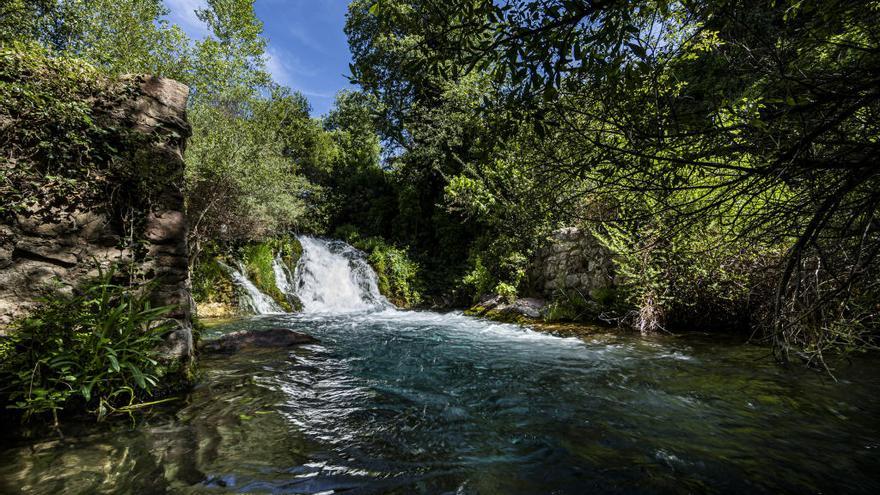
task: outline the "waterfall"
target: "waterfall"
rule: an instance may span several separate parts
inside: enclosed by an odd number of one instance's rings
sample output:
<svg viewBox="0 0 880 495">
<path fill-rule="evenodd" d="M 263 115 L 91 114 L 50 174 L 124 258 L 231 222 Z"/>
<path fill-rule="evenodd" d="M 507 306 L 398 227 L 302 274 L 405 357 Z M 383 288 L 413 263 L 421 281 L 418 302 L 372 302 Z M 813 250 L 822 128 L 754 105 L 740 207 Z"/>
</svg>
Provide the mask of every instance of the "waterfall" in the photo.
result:
<svg viewBox="0 0 880 495">
<path fill-rule="evenodd" d="M 239 263 L 239 269 L 233 268 L 221 262 L 220 266 L 224 268 L 229 274 L 233 282 L 239 289 L 241 307 L 246 309 L 255 314 L 284 313 L 283 309 L 273 300 L 268 296 L 260 291 L 244 274 L 245 270 L 243 266 Z"/>
<path fill-rule="evenodd" d="M 294 275 L 295 290 L 301 301 L 306 312 L 331 313 L 341 313 L 383 309 L 393 307 L 379 292 L 376 274 L 368 264 L 364 253 L 341 241 L 324 240 L 306 236 L 299 236 L 303 251 Z"/>
<path fill-rule="evenodd" d="M 283 262 L 279 253 L 274 259 L 272 264 L 276 285 L 281 292 L 286 298 L 291 307 L 298 309 L 300 306 L 300 302 L 296 294 L 294 277 L 287 265 Z"/>
<path fill-rule="evenodd" d="M 279 254 L 274 259 L 272 264 L 276 285 L 281 292 L 286 295 L 294 293 L 294 287 L 292 278 L 292 275 L 282 261 Z"/>
</svg>

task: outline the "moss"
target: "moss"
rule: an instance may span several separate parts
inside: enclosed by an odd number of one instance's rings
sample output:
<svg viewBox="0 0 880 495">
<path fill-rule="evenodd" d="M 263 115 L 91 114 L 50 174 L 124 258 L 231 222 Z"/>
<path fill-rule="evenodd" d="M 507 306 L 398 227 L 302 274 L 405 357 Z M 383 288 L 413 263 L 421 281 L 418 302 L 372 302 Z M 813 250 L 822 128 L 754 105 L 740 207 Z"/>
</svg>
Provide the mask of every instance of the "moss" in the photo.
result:
<svg viewBox="0 0 880 495">
<path fill-rule="evenodd" d="M 291 272 L 295 271 L 297 265 L 302 255 L 303 247 L 297 238 L 292 236 L 284 236 L 269 242 L 272 243 L 276 253 L 280 254 L 282 261 Z"/>
<path fill-rule="evenodd" d="M 485 312 L 482 317 L 488 319 L 499 322 L 506 323 L 527 324 L 533 322 L 532 319 L 522 314 L 512 311 L 505 311 L 494 309 Z"/>
<path fill-rule="evenodd" d="M 526 325 L 536 331 L 547 333 L 563 337 L 590 338 L 600 334 L 615 333 L 621 331 L 616 327 L 611 327 L 593 324 L 589 324 L 570 322 L 561 322 L 553 323 L 532 321 Z"/>
<path fill-rule="evenodd" d="M 226 272 L 220 265 L 220 256 L 210 256 L 196 262 L 191 274 L 193 299 L 196 303 L 198 315 L 202 317 L 219 317 L 235 315 L 237 307 L 237 301 L 234 284 Z"/>
<path fill-rule="evenodd" d="M 480 317 L 484 315 L 488 310 L 488 309 L 481 305 L 477 304 L 463 311 L 463 315 L 470 316 Z"/>
<path fill-rule="evenodd" d="M 290 271 L 294 271 L 302 253 L 302 246 L 294 236 L 282 236 L 262 242 L 247 244 L 234 253 L 213 246 L 195 265 L 192 271 L 193 296 L 196 303 L 199 316 L 205 318 L 228 318 L 239 313 L 238 301 L 235 286 L 225 269 L 220 265 L 221 261 L 234 267 L 239 259 L 244 266 L 245 274 L 255 286 L 274 300 L 286 311 L 301 311 L 302 305 L 296 296 L 283 293 L 277 285 L 273 265 L 276 255 L 280 255 L 282 261 Z"/>
<path fill-rule="evenodd" d="M 157 397 L 164 397 L 182 391 L 189 389 L 198 379 L 199 370 L 197 363 L 194 359 L 180 360 L 182 359 L 176 359 L 171 361 L 159 364 L 156 369 L 156 375 L 160 380 L 159 390 L 156 394 Z"/>
<path fill-rule="evenodd" d="M 406 250 L 386 243 L 384 239 L 377 237 L 361 238 L 354 226 L 350 225 L 344 225 L 337 228 L 334 233 L 335 237 L 342 239 L 368 255 L 367 261 L 377 274 L 377 283 L 380 293 L 396 306 L 402 308 L 413 308 L 422 302 L 422 276 L 420 267 L 409 255 Z"/>
<path fill-rule="evenodd" d="M 481 304 L 476 304 L 463 312 L 465 315 L 483 318 L 503 323 L 526 324 L 535 323 L 535 320 L 516 311 L 512 310 L 507 307 L 488 306 Z"/>
<path fill-rule="evenodd" d="M 277 286 L 273 265 L 275 257 L 275 240 L 249 245 L 242 248 L 242 261 L 246 271 L 246 275 L 257 288 L 276 302 L 286 311 L 292 311 L 293 309 L 286 296 Z"/>
<path fill-rule="evenodd" d="M 416 306 L 422 302 L 422 286 L 421 271 L 419 265 L 411 259 L 406 250 L 386 243 L 383 239 L 378 237 L 360 238 L 351 225 L 341 227 L 336 230 L 336 235 L 368 254 L 368 262 L 377 275 L 377 283 L 380 293 L 397 306 L 403 308 L 410 308 Z"/>
<path fill-rule="evenodd" d="M 367 260 L 377 274 L 379 291 L 387 298 L 398 307 L 409 308 L 418 304 L 422 301 L 418 280 L 419 266 L 407 256 L 406 251 L 386 244 L 382 242 L 376 242 Z"/>
</svg>

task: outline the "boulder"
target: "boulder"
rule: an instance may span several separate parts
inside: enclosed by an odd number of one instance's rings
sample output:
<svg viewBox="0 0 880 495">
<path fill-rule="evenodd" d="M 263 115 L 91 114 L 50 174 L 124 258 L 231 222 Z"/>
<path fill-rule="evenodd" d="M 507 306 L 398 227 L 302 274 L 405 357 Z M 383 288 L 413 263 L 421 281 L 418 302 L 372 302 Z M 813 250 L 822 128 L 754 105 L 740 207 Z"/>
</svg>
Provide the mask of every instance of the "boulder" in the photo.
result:
<svg viewBox="0 0 880 495">
<path fill-rule="evenodd" d="M 283 348 L 306 344 L 317 343 L 318 340 L 308 335 L 283 328 L 272 328 L 267 330 L 244 330 L 230 333 L 213 340 L 204 341 L 200 346 L 202 352 L 227 353 L 232 353 L 247 347 L 276 348 Z"/>
<path fill-rule="evenodd" d="M 483 317 L 498 321 L 507 322 L 515 322 L 524 323 L 541 318 L 547 304 L 544 300 L 536 298 L 518 298 L 511 303 L 500 296 L 490 296 L 482 299 L 481 302 L 466 311 L 465 314 Z"/>
</svg>

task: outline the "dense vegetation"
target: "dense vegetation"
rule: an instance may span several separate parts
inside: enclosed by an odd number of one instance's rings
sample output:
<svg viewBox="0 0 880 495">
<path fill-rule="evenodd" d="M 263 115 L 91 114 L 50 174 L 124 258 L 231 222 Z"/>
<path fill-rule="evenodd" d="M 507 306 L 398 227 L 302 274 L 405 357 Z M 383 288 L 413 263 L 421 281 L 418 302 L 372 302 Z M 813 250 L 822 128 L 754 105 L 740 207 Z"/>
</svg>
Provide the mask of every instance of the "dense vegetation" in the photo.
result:
<svg viewBox="0 0 880 495">
<path fill-rule="evenodd" d="M 194 291 L 199 301 L 230 305 L 235 298 L 222 263 L 240 259 L 251 278 L 285 308 L 296 308 L 277 288 L 271 263 L 280 254 L 290 270 L 298 258 L 296 233 L 341 237 L 368 252 L 384 293 L 399 305 L 467 306 L 492 293 L 512 301 L 531 292 L 526 267 L 556 228 L 575 225 L 595 236 L 614 256 L 617 289 L 604 294 L 553 293 L 548 320 L 591 319 L 600 303 L 617 322 L 646 333 L 687 327 L 743 329 L 764 337 L 784 360 L 795 354 L 820 364 L 828 351 L 872 348 L 878 332 L 880 167 L 876 165 L 880 101 L 880 4 L 873 1 L 634 1 L 526 0 L 506 1 L 353 0 L 346 27 L 353 59 L 351 73 L 360 90 L 341 92 L 328 115 L 313 119 L 305 96 L 273 82 L 266 68 L 266 43 L 251 0 L 210 0 L 197 12 L 209 35 L 194 41 L 168 22 L 162 0 L 12 0 L 0 8 L 0 143 L 11 166 L 0 167 L 0 216 L 25 211 L 36 192 L 57 196 L 49 206 L 72 196 L 101 195 L 107 182 L 125 181 L 132 197 L 150 196 L 149 181 L 122 165 L 118 143 L 132 138 L 104 125 L 99 95 L 125 94 L 125 74 L 147 73 L 174 78 L 190 86 L 189 117 L 193 133 L 186 152 L 186 194 Z M 56 320 L 41 326 L 23 321 L 24 336 L 58 331 L 65 349 L 112 307 L 80 312 L 84 299 L 60 300 L 49 307 Z M 150 383 L 133 372 L 95 392 L 74 374 L 69 391 L 91 407 Z M 28 394 L 22 408 L 54 410 L 67 398 L 48 394 L 45 403 Z M 63 372 L 38 375 L 47 391 L 68 379 Z M 118 307 L 136 307 L 134 294 L 113 294 Z M 143 328 L 149 317 L 130 316 L 131 328 Z M 145 354 L 132 365 L 141 371 L 152 358 Z M 66 325 L 73 313 L 93 319 Z"/>
<path fill-rule="evenodd" d="M 162 319 L 174 308 L 170 307 L 151 307 L 149 300 L 151 287 L 147 284 L 132 291 L 126 281 L 115 280 L 116 271 L 109 270 L 70 294 L 60 293 L 46 299 L 33 315 L 18 321 L 10 339 L 3 342 L 0 348 L 0 404 L 9 404 L 9 408 L 22 412 L 25 419 L 39 413 L 51 413 L 57 425 L 60 411 L 88 410 L 100 419 L 113 412 L 129 412 L 143 406 L 154 391 L 170 385 L 159 381 L 171 370 L 160 362 L 160 351 L 164 335 L 174 325 L 173 320 Z"/>
<path fill-rule="evenodd" d="M 820 363 L 826 350 L 870 347 L 877 332 L 878 205 L 880 186 L 876 163 L 880 8 L 875 2 L 834 1 L 712 2 L 633 1 L 600 3 L 563 0 L 498 2 L 394 0 L 353 1 L 348 21 L 355 79 L 377 100 L 378 127 L 391 152 L 388 162 L 399 185 L 394 238 L 438 258 L 459 262 L 459 283 L 480 279 L 478 292 L 499 284 L 521 287 L 522 264 L 552 229 L 566 224 L 590 228 L 617 255 L 618 285 L 630 309 L 621 320 L 647 332 L 690 325 L 754 328 L 771 340 L 782 359 L 797 351 Z"/>
</svg>

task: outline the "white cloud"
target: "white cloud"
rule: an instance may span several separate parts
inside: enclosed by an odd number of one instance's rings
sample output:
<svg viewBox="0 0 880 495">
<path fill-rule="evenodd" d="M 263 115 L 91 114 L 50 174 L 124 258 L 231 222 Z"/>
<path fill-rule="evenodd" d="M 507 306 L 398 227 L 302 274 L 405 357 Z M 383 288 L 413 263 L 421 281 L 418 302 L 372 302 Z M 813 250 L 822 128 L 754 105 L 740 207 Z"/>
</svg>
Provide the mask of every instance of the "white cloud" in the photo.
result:
<svg viewBox="0 0 880 495">
<path fill-rule="evenodd" d="M 294 25 L 288 29 L 290 36 L 304 46 L 320 53 L 327 54 L 326 48 L 323 44 L 319 42 L 310 34 L 309 30 L 300 26 Z"/>
<path fill-rule="evenodd" d="M 276 50 L 274 50 L 270 45 L 267 49 L 267 55 L 266 68 L 272 76 L 275 81 L 284 85 L 290 85 L 291 75 L 283 61 Z"/>
<path fill-rule="evenodd" d="M 205 0 L 163 0 L 170 11 L 169 21 L 180 26 L 190 37 L 197 38 L 202 38 L 207 36 L 208 32 L 206 27 L 196 16 L 195 10 L 206 6 Z"/>
<path fill-rule="evenodd" d="M 320 75 L 320 71 L 316 68 L 305 65 L 298 57 L 294 56 L 283 50 L 279 50 L 271 44 L 267 47 L 267 57 L 266 66 L 268 71 L 272 75 L 276 82 L 293 87 L 297 78 L 313 78 Z"/>
</svg>

